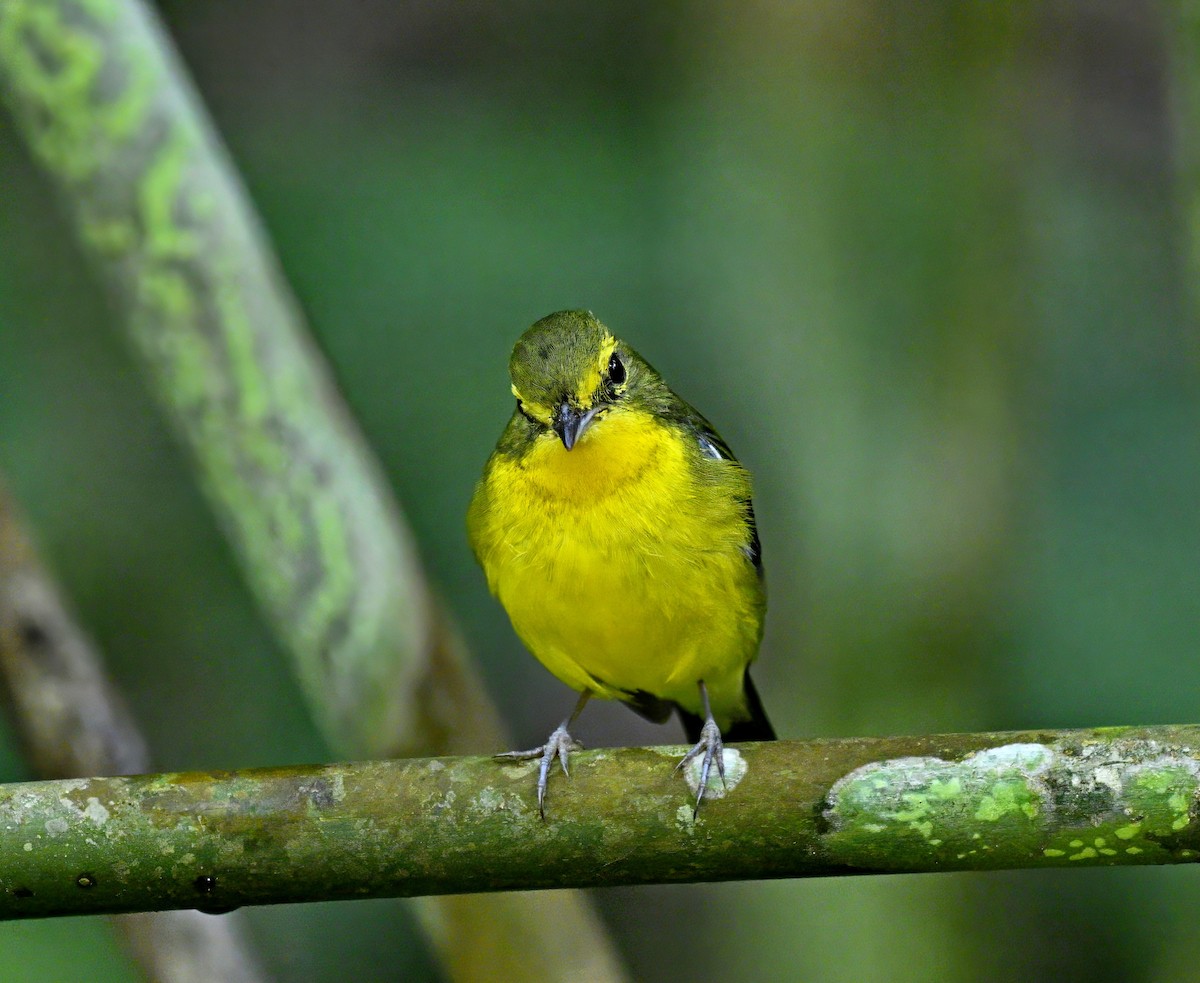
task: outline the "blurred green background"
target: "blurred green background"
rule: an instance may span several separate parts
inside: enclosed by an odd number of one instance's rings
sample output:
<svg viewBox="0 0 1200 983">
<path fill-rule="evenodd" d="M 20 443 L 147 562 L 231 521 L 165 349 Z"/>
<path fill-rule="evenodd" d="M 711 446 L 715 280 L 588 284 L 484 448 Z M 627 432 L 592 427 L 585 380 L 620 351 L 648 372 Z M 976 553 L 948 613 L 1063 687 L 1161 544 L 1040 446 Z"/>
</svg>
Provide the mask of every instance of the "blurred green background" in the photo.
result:
<svg viewBox="0 0 1200 983">
<path fill-rule="evenodd" d="M 522 650 L 469 555 L 462 520 L 475 479 L 511 408 L 505 360 L 519 331 L 550 310 L 589 306 L 712 420 L 752 470 L 772 602 L 757 681 L 778 728 L 787 738 L 1200 720 L 1200 391 L 1182 152 L 1190 143 L 1174 26 L 1158 6 L 1128 2 L 971 5 L 863 0 L 744 5 L 526 0 L 510 3 L 172 2 L 159 7 L 248 185 L 319 340 L 407 510 L 432 575 L 459 616 L 520 747 L 543 739 L 573 698 Z M 286 664 L 257 617 L 214 525 L 48 194 L 4 117 L 0 117 L 0 464 L 83 621 L 110 659 L 163 768 L 258 766 L 326 758 Z M 638 980 L 1191 980 L 1200 882 L 1189 868 L 938 875 L 610 890 L 594 895 Z M 398 901 L 256 909 L 247 916 L 270 969 L 283 980 L 437 979 L 409 916 Z M 0 925 L 0 981 L 135 978 L 103 921 Z M 591 706 L 577 730 L 589 745 L 679 741 L 615 705 Z M 0 780 L 28 776 L 6 735 L 0 742 Z"/>
</svg>

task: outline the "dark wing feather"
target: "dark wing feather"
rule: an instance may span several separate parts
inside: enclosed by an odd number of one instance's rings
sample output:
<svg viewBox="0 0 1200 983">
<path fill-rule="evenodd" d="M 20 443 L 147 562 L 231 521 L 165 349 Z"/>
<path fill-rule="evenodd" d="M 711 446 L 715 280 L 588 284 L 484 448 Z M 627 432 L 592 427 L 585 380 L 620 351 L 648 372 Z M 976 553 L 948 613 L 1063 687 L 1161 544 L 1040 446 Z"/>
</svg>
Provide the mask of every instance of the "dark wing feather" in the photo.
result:
<svg viewBox="0 0 1200 983">
<path fill-rule="evenodd" d="M 642 690 L 636 691 L 622 691 L 622 701 L 639 715 L 654 723 L 662 724 L 670 717 L 672 710 L 677 707 L 673 702 L 656 697 Z"/>
<path fill-rule="evenodd" d="M 728 445 L 706 418 L 691 406 L 682 400 L 677 400 L 677 412 L 672 414 L 673 418 L 694 434 L 703 454 L 715 460 L 726 460 L 736 463 L 740 463 Z M 750 541 L 743 549 L 761 578 L 763 571 L 761 544 L 758 534 L 752 500 L 746 498 L 744 502 L 750 531 Z"/>
</svg>

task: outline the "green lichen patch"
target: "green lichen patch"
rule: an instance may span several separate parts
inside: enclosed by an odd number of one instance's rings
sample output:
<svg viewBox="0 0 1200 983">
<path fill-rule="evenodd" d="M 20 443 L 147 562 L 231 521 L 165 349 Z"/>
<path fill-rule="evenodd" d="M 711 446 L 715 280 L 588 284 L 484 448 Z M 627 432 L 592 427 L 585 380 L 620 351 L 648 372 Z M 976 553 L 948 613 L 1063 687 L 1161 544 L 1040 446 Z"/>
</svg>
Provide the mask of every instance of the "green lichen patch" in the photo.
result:
<svg viewBox="0 0 1200 983">
<path fill-rule="evenodd" d="M 1074 828 L 1075 838 L 1083 841 L 1082 847 L 1064 850 L 1068 862 L 1109 857 L 1109 862 L 1189 862 L 1200 848 L 1200 831 L 1195 820 L 1197 798 L 1200 793 L 1200 764 L 1190 747 L 1176 746 L 1153 740 L 1119 739 L 1109 742 L 1093 742 L 1081 748 L 1072 782 L 1079 800 L 1088 789 L 1105 788 L 1111 798 L 1111 809 L 1082 817 L 1077 807 L 1073 818 L 1084 821 Z M 1065 841 L 1067 829 L 1058 838 Z M 1062 841 L 1052 845 L 1062 850 Z M 1071 796 L 1063 794 L 1064 805 Z M 1067 848 L 1075 847 L 1074 843 L 1067 841 Z M 1095 842 L 1098 835 L 1106 842 Z M 1088 852 L 1095 849 L 1096 858 Z"/>
<path fill-rule="evenodd" d="M 1171 837 L 1184 831 L 1191 823 L 1200 783 L 1200 768 L 1195 761 L 1164 755 L 1159 758 L 1141 763 L 1127 773 L 1124 780 L 1130 816 L 1137 821 L 1142 834 L 1151 838 Z"/>
<path fill-rule="evenodd" d="M 894 840 L 951 863 L 987 855 L 999 845 L 1025 839 L 1036 829 L 1036 821 L 1050 805 L 1050 794 L 1042 778 L 1059 760 L 1053 749 L 1041 744 L 1012 744 L 973 753 L 956 762 L 934 757 L 909 757 L 869 764 L 840 779 L 831 789 L 824 814 L 831 846 L 873 866 L 888 865 L 888 855 L 896 855 Z"/>
<path fill-rule="evenodd" d="M 910 757 L 871 763 L 848 774 L 833 785 L 823 815 L 829 847 L 854 864 L 879 869 L 927 869 L 930 865 L 978 868 L 1036 864 L 1075 865 L 1189 861 L 1200 856 L 1200 823 L 1195 822 L 1200 785 L 1200 765 L 1189 748 L 1168 746 L 1156 741 L 1118 736 L 1114 739 L 1037 744 L 1011 744 L 970 754 L 957 761 L 933 757 Z"/>
<path fill-rule="evenodd" d="M 0 18 L 0 70 L 4 70 L 4 84 L 11 89 L 10 103 L 21 121 L 29 143 L 44 165 L 62 180 L 74 183 L 88 180 L 107 164 L 119 146 L 135 137 L 156 95 L 154 80 L 144 63 L 135 58 L 111 59 L 99 31 L 83 17 L 73 17 L 53 4 L 9 3 Z"/>
</svg>

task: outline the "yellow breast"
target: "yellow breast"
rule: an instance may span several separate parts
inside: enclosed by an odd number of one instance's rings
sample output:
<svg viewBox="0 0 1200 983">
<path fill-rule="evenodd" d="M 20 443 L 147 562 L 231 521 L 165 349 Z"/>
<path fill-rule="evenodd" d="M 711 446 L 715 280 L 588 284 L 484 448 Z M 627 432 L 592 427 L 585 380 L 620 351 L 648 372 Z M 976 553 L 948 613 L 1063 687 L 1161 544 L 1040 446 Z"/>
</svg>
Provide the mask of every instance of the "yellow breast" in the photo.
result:
<svg viewBox="0 0 1200 983">
<path fill-rule="evenodd" d="M 595 423 L 569 453 L 551 433 L 538 438 L 524 454 L 494 454 L 471 506 L 470 535 L 492 589 L 506 609 L 519 636 L 541 662 L 568 685 L 614 699 L 640 690 L 699 711 L 696 681 L 705 679 L 719 723 L 740 703 L 742 673 L 758 648 L 764 603 L 760 581 L 743 551 L 750 537 L 744 502 L 749 496 L 748 476 L 735 462 L 701 458 L 693 438 L 643 411 L 617 408 Z"/>
</svg>

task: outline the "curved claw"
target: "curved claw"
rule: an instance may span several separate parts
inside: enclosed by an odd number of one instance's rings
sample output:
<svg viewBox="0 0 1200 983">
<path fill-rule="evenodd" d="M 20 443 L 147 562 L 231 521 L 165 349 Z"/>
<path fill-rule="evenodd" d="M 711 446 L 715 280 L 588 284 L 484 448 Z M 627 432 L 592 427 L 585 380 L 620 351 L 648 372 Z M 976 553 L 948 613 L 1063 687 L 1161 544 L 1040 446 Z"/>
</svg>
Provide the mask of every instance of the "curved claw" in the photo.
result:
<svg viewBox="0 0 1200 983">
<path fill-rule="evenodd" d="M 680 771 L 690 762 L 703 755 L 696 802 L 693 812 L 693 819 L 695 819 L 707 788 L 711 767 L 715 761 L 721 782 L 725 787 L 724 752 L 724 745 L 718 725 L 710 714 L 702 728 L 699 741 L 676 765 L 675 772 Z"/>
<path fill-rule="evenodd" d="M 530 750 L 507 752 L 495 755 L 498 759 L 517 760 L 540 759 L 537 787 L 537 794 L 540 818 L 545 819 L 544 802 L 551 766 L 555 759 L 558 759 L 564 774 L 569 776 L 568 764 L 570 751 L 582 750 L 584 746 L 570 735 L 565 722 L 553 731 L 544 745 Z"/>
</svg>

